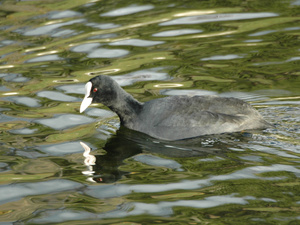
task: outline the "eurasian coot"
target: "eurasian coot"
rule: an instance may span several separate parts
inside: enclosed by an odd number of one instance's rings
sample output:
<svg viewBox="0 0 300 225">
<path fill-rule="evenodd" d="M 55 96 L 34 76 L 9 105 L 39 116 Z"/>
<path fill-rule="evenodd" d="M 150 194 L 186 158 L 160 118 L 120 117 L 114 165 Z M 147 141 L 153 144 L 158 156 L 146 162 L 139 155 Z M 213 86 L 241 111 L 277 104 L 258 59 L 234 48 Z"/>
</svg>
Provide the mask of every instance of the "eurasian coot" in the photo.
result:
<svg viewBox="0 0 300 225">
<path fill-rule="evenodd" d="M 153 100 L 143 103 L 139 102 L 121 88 L 110 76 L 101 75 L 91 79 L 85 86 L 85 95 L 80 108 L 81 113 L 92 103 L 101 103 L 107 106 L 119 116 L 122 125 L 126 127 L 149 135 L 156 138 L 166 140 L 177 140 L 195 137 L 203 135 L 224 133 L 229 132 L 235 132 L 252 129 L 264 129 L 273 126 L 262 118 L 258 111 L 249 104 L 239 99 L 214 96 L 172 96 Z"/>
</svg>

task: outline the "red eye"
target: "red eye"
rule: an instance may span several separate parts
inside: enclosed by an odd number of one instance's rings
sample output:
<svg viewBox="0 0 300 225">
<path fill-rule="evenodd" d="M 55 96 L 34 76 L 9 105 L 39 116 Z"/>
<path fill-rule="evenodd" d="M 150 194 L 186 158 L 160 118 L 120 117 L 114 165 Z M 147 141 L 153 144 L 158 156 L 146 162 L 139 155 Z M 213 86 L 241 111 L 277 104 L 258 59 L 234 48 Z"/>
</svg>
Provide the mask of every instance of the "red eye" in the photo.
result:
<svg viewBox="0 0 300 225">
<path fill-rule="evenodd" d="M 99 89 L 95 88 L 94 87 L 93 92 L 97 92 L 97 90 Z"/>
</svg>

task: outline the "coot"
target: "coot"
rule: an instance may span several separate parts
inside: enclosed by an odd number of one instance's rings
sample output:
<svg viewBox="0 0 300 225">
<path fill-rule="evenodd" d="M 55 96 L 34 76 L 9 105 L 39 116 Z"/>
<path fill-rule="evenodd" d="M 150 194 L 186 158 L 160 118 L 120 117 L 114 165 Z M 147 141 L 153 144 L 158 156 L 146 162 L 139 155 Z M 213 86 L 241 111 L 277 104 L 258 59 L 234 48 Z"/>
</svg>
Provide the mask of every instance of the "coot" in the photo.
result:
<svg viewBox="0 0 300 225">
<path fill-rule="evenodd" d="M 156 99 L 143 103 L 139 102 L 121 88 L 118 83 L 108 76 L 101 75 L 91 79 L 85 86 L 85 96 L 81 104 L 80 111 L 81 113 L 92 103 L 101 103 L 107 106 L 119 116 L 122 125 L 130 129 L 145 133 L 155 138 L 166 140 L 177 140 L 212 134 L 217 134 L 229 132 L 236 132 L 244 130 L 257 129 L 264 129 L 273 126 L 265 121 L 256 109 L 244 101 L 234 98 L 230 98 L 214 96 L 173 96 Z"/>
</svg>

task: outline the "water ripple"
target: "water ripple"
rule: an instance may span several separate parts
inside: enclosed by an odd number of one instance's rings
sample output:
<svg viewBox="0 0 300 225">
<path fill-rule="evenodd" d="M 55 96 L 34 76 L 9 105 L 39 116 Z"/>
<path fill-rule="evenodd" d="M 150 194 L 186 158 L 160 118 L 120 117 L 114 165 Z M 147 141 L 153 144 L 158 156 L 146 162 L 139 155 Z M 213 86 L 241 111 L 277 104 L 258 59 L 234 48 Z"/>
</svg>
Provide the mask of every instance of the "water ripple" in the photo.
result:
<svg viewBox="0 0 300 225">
<path fill-rule="evenodd" d="M 90 187 L 85 193 L 93 197 L 100 198 L 107 198 L 118 197 L 122 196 L 127 195 L 133 192 L 138 193 L 151 193 L 162 192 L 181 189 L 182 190 L 192 190 L 201 188 L 213 185 L 213 181 L 220 181 L 242 179 L 258 179 L 267 180 L 271 179 L 276 180 L 284 179 L 281 177 L 261 177 L 257 175 L 260 173 L 272 172 L 281 171 L 285 171 L 293 173 L 300 178 L 300 170 L 293 166 L 276 164 L 278 165 L 266 166 L 260 166 L 250 167 L 225 175 L 220 175 L 212 176 L 206 179 L 196 180 L 184 180 L 180 182 L 176 183 L 156 184 L 146 184 L 130 185 L 122 184 Z"/>
<path fill-rule="evenodd" d="M 242 20 L 259 18 L 276 17 L 279 15 L 275 13 L 264 12 L 260 12 L 258 13 L 234 13 L 220 14 L 216 14 L 197 16 L 193 16 L 176 19 L 169 21 L 161 23 L 158 25 L 165 26 L 173 25 L 188 24 L 196 24 L 212 22 L 228 21 L 235 20 Z"/>
<path fill-rule="evenodd" d="M 189 34 L 200 33 L 204 31 L 197 29 L 179 29 L 177 30 L 170 30 L 157 33 L 151 35 L 154 37 L 171 37 L 183 35 Z"/>
<path fill-rule="evenodd" d="M 136 39 L 126 39 L 128 40 L 123 40 L 110 43 L 109 45 L 113 46 L 126 45 L 132 46 L 145 47 L 154 46 L 159 44 L 163 44 L 165 42 L 163 41 L 152 41 Z"/>
<path fill-rule="evenodd" d="M 130 53 L 129 52 L 129 51 L 122 49 L 110 49 L 100 48 L 93 51 L 86 56 L 89 58 L 115 58 L 124 56 Z"/>
<path fill-rule="evenodd" d="M 70 10 L 64 10 L 66 11 L 52 12 L 51 12 L 48 18 L 51 19 L 57 19 L 68 18 L 73 17 L 82 16 L 82 14 L 78 12 Z"/>
<path fill-rule="evenodd" d="M 1 204 L 11 201 L 16 201 L 26 196 L 34 195 L 38 195 L 45 194 L 51 192 L 55 192 L 71 190 L 82 187 L 83 185 L 79 183 L 67 180 L 61 179 L 56 179 L 58 180 L 53 180 L 41 182 L 20 184 L 2 185 L 0 187 L 0 199 Z"/>
<path fill-rule="evenodd" d="M 85 19 L 75 19 L 77 20 L 72 20 L 67 22 L 57 23 L 43 26 L 29 30 L 24 32 L 23 35 L 28 36 L 36 36 L 49 34 L 56 30 L 57 29 L 64 26 L 81 23 L 85 21 Z"/>
<path fill-rule="evenodd" d="M 80 115 L 68 114 L 66 115 L 62 115 L 54 116 L 53 118 L 45 119 L 41 119 L 35 120 L 35 122 L 48 126 L 56 130 L 60 130 L 84 124 L 90 123 L 95 121 L 95 120 L 85 116 Z"/>
<path fill-rule="evenodd" d="M 63 101 L 70 102 L 77 101 L 81 101 L 81 99 L 71 96 L 66 95 L 62 93 L 54 91 L 42 91 L 37 93 L 37 96 L 46 98 L 57 101 Z"/>
<path fill-rule="evenodd" d="M 112 17 L 128 15 L 144 11 L 150 10 L 154 8 L 155 7 L 151 5 L 147 5 L 139 6 L 131 5 L 126 7 L 117 9 L 104 13 L 100 14 L 100 16 L 107 17 Z"/>
</svg>

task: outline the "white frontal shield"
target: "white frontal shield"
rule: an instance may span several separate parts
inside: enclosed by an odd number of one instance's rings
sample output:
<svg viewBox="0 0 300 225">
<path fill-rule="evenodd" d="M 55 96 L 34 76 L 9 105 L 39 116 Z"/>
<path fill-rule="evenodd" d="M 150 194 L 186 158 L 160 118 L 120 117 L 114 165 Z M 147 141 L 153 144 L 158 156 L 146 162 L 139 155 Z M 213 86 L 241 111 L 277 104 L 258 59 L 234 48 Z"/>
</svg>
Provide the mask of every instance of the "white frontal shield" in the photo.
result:
<svg viewBox="0 0 300 225">
<path fill-rule="evenodd" d="M 80 109 L 80 113 L 82 113 L 92 102 L 92 98 L 87 96 L 90 96 L 92 85 L 92 83 L 91 82 L 87 82 L 85 86 L 85 96 L 81 104 Z"/>
</svg>

